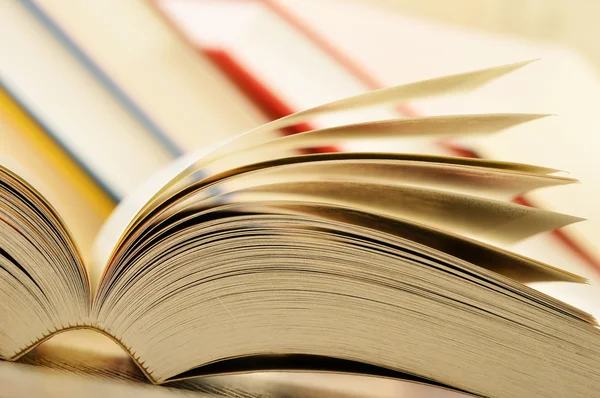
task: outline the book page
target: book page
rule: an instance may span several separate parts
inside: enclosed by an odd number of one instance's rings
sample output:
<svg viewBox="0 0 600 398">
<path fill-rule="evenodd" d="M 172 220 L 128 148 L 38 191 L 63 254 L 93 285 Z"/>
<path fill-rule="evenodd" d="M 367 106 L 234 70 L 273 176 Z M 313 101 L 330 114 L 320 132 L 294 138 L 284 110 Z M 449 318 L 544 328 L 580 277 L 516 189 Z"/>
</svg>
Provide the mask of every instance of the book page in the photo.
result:
<svg viewBox="0 0 600 398">
<path fill-rule="evenodd" d="M 517 63 L 436 78 L 378 90 L 335 101 L 292 114 L 238 135 L 223 142 L 181 157 L 146 183 L 134 194 L 124 200 L 102 229 L 95 244 L 93 258 L 93 265 L 89 268 L 94 292 L 110 257 L 138 217 L 173 186 L 196 173 L 200 172 L 205 165 L 226 155 L 266 143 L 273 139 L 273 131 L 285 127 L 308 120 L 316 116 L 351 109 L 358 109 L 391 104 L 416 98 L 425 98 L 460 91 L 469 91 L 522 67 L 531 61 Z M 408 120 L 395 120 L 383 122 L 362 123 L 319 130 L 275 140 L 275 143 L 300 141 L 293 147 L 300 148 L 322 144 L 329 144 L 353 138 L 362 140 L 385 137 L 390 137 L 402 132 L 400 125 L 404 125 L 405 135 L 418 136 L 419 132 L 429 135 L 447 135 L 453 132 L 459 133 L 493 132 L 544 116 L 545 115 L 533 115 L 504 114 L 504 115 L 457 116 Z M 455 128 L 459 124 L 464 126 L 459 131 Z M 329 135 L 322 139 L 325 132 Z"/>
<path fill-rule="evenodd" d="M 102 227 L 94 243 L 92 262 L 89 267 L 92 292 L 95 292 L 109 258 L 113 251 L 118 245 L 129 225 L 134 221 L 136 217 L 160 190 L 166 187 L 170 186 L 171 181 L 199 157 L 201 157 L 203 152 L 209 153 L 212 149 L 217 147 L 218 143 L 202 151 L 197 151 L 184 156 L 173 162 L 137 188 L 135 192 L 125 198 L 120 203 Z"/>
</svg>

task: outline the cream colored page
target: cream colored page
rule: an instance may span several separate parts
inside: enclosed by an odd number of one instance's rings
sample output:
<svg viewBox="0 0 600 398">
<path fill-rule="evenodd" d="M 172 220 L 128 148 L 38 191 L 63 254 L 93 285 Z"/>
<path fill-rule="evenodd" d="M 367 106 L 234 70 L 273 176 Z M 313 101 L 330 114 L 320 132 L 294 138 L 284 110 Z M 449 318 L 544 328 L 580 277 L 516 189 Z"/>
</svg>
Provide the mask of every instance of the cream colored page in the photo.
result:
<svg viewBox="0 0 600 398">
<path fill-rule="evenodd" d="M 426 252 L 432 250 L 439 250 L 447 256 L 452 256 L 465 260 L 475 268 L 481 268 L 476 265 L 481 263 L 481 267 L 490 270 L 524 284 L 534 281 L 563 281 L 574 282 L 578 285 L 584 284 L 585 278 L 572 274 L 530 258 L 519 255 L 506 250 L 477 241 L 444 232 L 437 228 L 424 228 L 424 226 L 398 219 L 381 217 L 334 206 L 327 206 L 319 204 L 292 204 L 275 201 L 256 205 L 235 203 L 230 206 L 244 211 L 283 214 L 299 214 L 317 217 L 339 222 L 347 223 L 372 229 L 376 228 L 378 233 L 390 234 L 408 239 L 407 247 L 419 247 Z"/>
<path fill-rule="evenodd" d="M 229 153 L 244 150 L 259 151 L 263 149 L 289 154 L 295 153 L 297 149 L 357 139 L 362 140 L 401 137 L 437 136 L 460 133 L 464 134 L 491 133 L 545 116 L 543 115 L 510 114 L 469 115 L 430 117 L 366 123 L 316 130 L 301 134 L 274 139 L 274 132 L 269 128 L 278 126 L 277 121 L 203 150 L 194 152 L 179 159 L 145 183 L 137 192 L 124 200 L 119 206 L 99 235 L 94 252 L 94 263 L 91 270 L 93 284 L 98 282 L 114 248 L 118 245 L 123 235 L 139 213 L 160 194 L 187 175 L 201 170 L 211 159 L 215 160 Z M 244 156 L 243 152 L 235 155 L 239 158 Z M 203 166 L 197 163 L 199 159 Z"/>
<path fill-rule="evenodd" d="M 513 64 L 478 70 L 470 72 L 421 81 L 374 91 L 343 99 L 292 114 L 261 126 L 232 138 L 208 153 L 203 150 L 186 158 L 195 161 L 172 180 L 172 184 L 194 173 L 209 162 L 232 152 L 259 145 L 272 139 L 272 131 L 309 120 L 317 116 L 352 109 L 366 108 L 433 96 L 447 95 L 452 93 L 473 90 L 501 76 L 527 65 L 530 61 L 526 61 Z M 490 129 L 486 129 L 484 124 L 479 125 L 485 130 L 480 132 L 491 132 L 495 127 L 495 131 L 530 120 L 545 116 L 543 115 L 520 115 L 514 114 L 507 118 L 496 118 L 500 115 L 488 115 L 498 123 L 492 128 L 492 121 L 488 119 Z M 388 127 L 401 121 L 392 121 L 387 125 L 379 125 L 381 133 L 392 134 Z M 333 128 L 325 130 L 335 134 L 356 132 L 356 128 L 345 131 Z M 445 131 L 437 133 L 449 134 L 450 126 L 446 123 L 439 123 L 438 128 L 445 124 Z M 468 126 L 463 126 L 472 133 L 476 131 Z M 156 196 L 165 191 L 169 187 L 164 187 Z M 429 120 L 421 120 L 420 123 L 429 124 Z M 475 118 L 474 122 L 480 122 L 483 120 Z M 375 129 L 371 129 L 369 133 L 373 133 Z M 454 119 L 455 124 L 460 120 Z M 410 133 L 417 133 L 414 129 Z M 432 131 L 427 134 L 436 134 Z M 468 122 L 463 119 L 463 123 Z M 460 134 L 460 130 L 455 133 Z"/>
<path fill-rule="evenodd" d="M 90 276 L 93 293 L 95 292 L 108 261 L 112 252 L 119 243 L 129 224 L 132 223 L 145 206 L 156 194 L 162 188 L 168 185 L 170 181 L 188 167 L 189 164 L 196 160 L 198 156 L 202 156 L 199 150 L 189 155 L 184 156 L 173 162 L 167 167 L 155 175 L 137 188 L 135 192 L 125 198 L 116 208 L 101 229 L 94 243 L 93 252 L 93 260 L 90 266 Z M 208 148 L 204 152 L 209 153 L 214 148 L 218 146 L 218 144 Z"/>
<path fill-rule="evenodd" d="M 248 132 L 240 134 L 222 143 L 189 154 L 177 160 L 150 180 L 133 195 L 123 201 L 102 229 L 94 248 L 94 263 L 91 268 L 93 284 L 99 281 L 104 269 L 113 251 L 138 216 L 171 187 L 199 170 L 208 163 L 231 152 L 258 145 L 271 140 L 275 130 L 308 120 L 313 117 L 342 110 L 357 109 L 432 96 L 449 94 L 454 92 L 472 90 L 496 78 L 520 68 L 530 61 L 437 78 L 379 90 L 336 101 L 290 115 L 266 124 Z M 338 135 L 342 130 L 332 129 Z M 526 115 L 530 120 L 532 115 Z M 388 130 L 388 136 L 393 132 Z"/>
<path fill-rule="evenodd" d="M 508 36 L 496 35 L 460 26 L 434 23 L 353 2 L 328 2 L 326 7 L 321 1 L 286 1 L 291 12 L 302 18 L 317 32 L 330 40 L 338 49 L 359 62 L 361 67 L 372 72 L 385 86 L 463 70 L 469 67 L 539 56 L 541 61 L 520 70 L 513 75 L 493 83 L 471 95 L 414 102 L 409 103 L 419 114 L 460 113 L 466 112 L 485 113 L 493 110 L 556 113 L 558 117 L 542 121 L 536 128 L 516 129 L 488 140 L 468 144 L 483 156 L 514 161 L 527 161 L 568 171 L 583 183 L 568 188 L 536 192 L 530 199 L 536 205 L 559 211 L 572 209 L 589 220 L 567 228 L 566 232 L 591 255 L 598 261 L 600 257 L 600 242 L 596 237 L 600 228 L 600 206 L 596 205 L 600 180 L 598 157 L 600 119 L 596 109 L 600 99 L 600 75 L 582 54 L 560 45 L 524 40 Z M 364 23 L 364 36 L 361 41 L 350 40 L 358 23 Z M 461 13 L 464 21 L 469 18 L 478 23 L 484 23 L 480 14 Z M 587 29 L 578 28 L 589 44 L 598 47 Z M 494 13 L 484 2 L 462 1 Z M 528 20 L 520 17 L 509 21 L 505 14 L 493 15 L 508 22 L 522 22 Z M 520 13 L 524 2 L 504 2 Z M 401 56 L 389 57 L 397 48 L 412 49 Z M 411 2 L 411 9 L 424 8 L 428 2 Z M 332 23 L 325 23 L 342 12 L 345 16 Z M 570 19 L 577 14 L 561 15 L 561 23 Z M 538 7 L 550 13 L 557 12 L 554 7 Z M 419 46 L 414 47 L 414 32 L 418 32 Z M 560 34 L 565 32 L 547 28 L 546 33 Z M 560 1 L 566 4 L 561 11 L 569 10 L 572 2 Z M 448 7 L 432 8 L 435 13 L 441 13 Z M 594 4 L 598 2 L 578 2 L 579 7 Z M 452 57 L 445 56 L 449 48 L 453 49 Z M 565 267 L 569 268 L 574 261 L 565 261 Z M 589 269 L 599 275 L 598 266 Z"/>
<path fill-rule="evenodd" d="M 600 137 L 598 133 L 600 121 L 596 108 L 600 100 L 600 78 L 579 58 L 571 54 L 560 54 L 546 62 L 546 67 L 533 68 L 530 75 L 524 74 L 514 81 L 514 86 L 526 80 L 532 87 L 530 94 L 514 101 L 503 98 L 498 94 L 502 89 L 497 85 L 491 86 L 481 94 L 485 96 L 480 109 L 500 105 L 505 109 L 516 108 L 531 110 L 546 108 L 558 113 L 559 117 L 541 122 L 537 129 L 516 129 L 489 141 L 477 141 L 472 144 L 483 156 L 496 157 L 518 161 L 526 158 L 533 162 L 555 166 L 566 170 L 582 182 L 568 189 L 543 191 L 531 195 L 531 201 L 538 206 L 555 210 L 572 209 L 589 221 L 566 228 L 565 232 L 590 255 L 600 262 L 600 242 L 597 237 L 600 230 L 600 209 L 597 198 L 600 192 L 600 164 L 599 159 Z M 538 151 L 527 150 L 536 145 L 543 149 Z M 595 275 L 600 275 L 600 268 L 594 267 Z M 548 95 L 540 95 L 541 90 L 549 90 Z M 476 101 L 468 101 L 476 106 Z"/>
<path fill-rule="evenodd" d="M 472 238 L 494 243 L 510 244 L 535 234 L 580 221 L 579 218 L 515 204 L 436 190 L 405 186 L 398 186 L 349 181 L 304 181 L 299 183 L 289 182 L 256 186 L 233 192 L 228 200 L 253 201 L 269 200 L 275 197 L 282 200 L 330 204 L 349 207 L 386 216 L 404 219 Z"/>
<path fill-rule="evenodd" d="M 225 185 L 218 185 L 219 191 L 232 191 L 260 185 L 279 182 L 304 181 L 357 181 L 374 182 L 391 185 L 405 185 L 444 190 L 487 198 L 508 201 L 522 193 L 539 188 L 573 183 L 577 180 L 563 177 L 490 169 L 421 161 L 394 159 L 391 155 L 387 158 L 375 158 L 359 157 L 348 159 L 332 156 L 310 156 L 304 163 L 303 156 L 287 158 L 291 162 L 283 164 L 279 159 L 272 162 L 261 163 L 262 167 L 249 173 L 235 174 L 245 171 L 244 164 L 239 164 L 241 168 L 231 169 L 226 166 L 237 166 L 227 159 L 210 165 L 208 174 L 223 176 Z M 292 159 L 301 163 L 291 163 Z"/>
</svg>

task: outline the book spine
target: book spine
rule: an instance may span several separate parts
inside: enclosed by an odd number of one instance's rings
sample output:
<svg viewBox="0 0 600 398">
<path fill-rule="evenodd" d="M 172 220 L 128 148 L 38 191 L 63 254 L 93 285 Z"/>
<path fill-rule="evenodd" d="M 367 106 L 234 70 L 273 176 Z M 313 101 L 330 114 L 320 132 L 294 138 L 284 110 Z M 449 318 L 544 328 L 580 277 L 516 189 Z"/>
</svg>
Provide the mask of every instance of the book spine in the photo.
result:
<svg viewBox="0 0 600 398">
<path fill-rule="evenodd" d="M 35 0 L 23 0 L 22 3 L 32 15 L 45 26 L 50 33 L 61 42 L 66 49 L 93 75 L 96 80 L 102 84 L 105 88 L 152 136 L 156 140 L 174 157 L 179 157 L 185 152 L 170 136 L 167 132 L 152 119 L 108 74 L 104 72 L 100 66 L 53 20 Z"/>
<path fill-rule="evenodd" d="M 88 198 L 98 212 L 104 217 L 108 216 L 119 200 L 118 195 L 112 190 L 67 147 L 52 130 L 46 125 L 12 93 L 9 87 L 0 79 L 0 110 L 17 129 L 28 138 L 30 142 L 40 148 L 63 175 L 66 181 L 70 181 L 81 192 L 82 196 Z"/>
</svg>

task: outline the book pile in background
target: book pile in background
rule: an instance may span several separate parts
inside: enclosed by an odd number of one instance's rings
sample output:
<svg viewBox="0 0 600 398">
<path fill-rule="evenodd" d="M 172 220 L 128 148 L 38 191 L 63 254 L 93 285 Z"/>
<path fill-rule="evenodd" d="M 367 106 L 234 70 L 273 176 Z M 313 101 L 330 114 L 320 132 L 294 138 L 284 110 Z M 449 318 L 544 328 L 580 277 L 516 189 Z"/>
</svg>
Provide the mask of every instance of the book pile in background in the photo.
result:
<svg viewBox="0 0 600 398">
<path fill-rule="evenodd" d="M 67 210 L 62 213 L 80 234 L 85 235 L 83 252 L 89 252 L 89 246 L 103 219 L 119 200 L 158 170 L 182 154 L 248 129 L 266 121 L 249 100 L 214 66 L 194 48 L 186 44 L 148 3 L 139 1 L 80 2 L 76 1 L 47 2 L 25 0 L 3 5 L 0 15 L 0 50 L 4 55 L 0 60 L 2 118 L 9 144 L 2 147 L 2 157 L 18 165 L 25 175 L 39 175 L 43 172 L 61 177 L 63 184 L 47 179 L 41 185 L 41 190 Z"/>
</svg>

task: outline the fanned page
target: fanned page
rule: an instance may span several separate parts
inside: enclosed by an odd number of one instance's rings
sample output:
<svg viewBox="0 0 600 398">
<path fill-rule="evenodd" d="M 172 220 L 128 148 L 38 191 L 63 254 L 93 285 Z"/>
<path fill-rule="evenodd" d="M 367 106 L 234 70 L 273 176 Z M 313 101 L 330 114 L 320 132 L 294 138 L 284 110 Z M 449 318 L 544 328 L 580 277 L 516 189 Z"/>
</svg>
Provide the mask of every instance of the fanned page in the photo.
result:
<svg viewBox="0 0 600 398">
<path fill-rule="evenodd" d="M 145 211 L 153 206 L 161 197 L 168 196 L 169 189 L 184 179 L 196 173 L 202 173 L 201 168 L 215 158 L 251 146 L 258 145 L 273 138 L 271 131 L 304 122 L 320 115 L 364 107 L 364 108 L 401 103 L 417 99 L 470 91 L 526 65 L 533 61 L 526 61 L 518 63 L 489 68 L 460 74 L 447 76 L 374 91 L 304 110 L 266 124 L 232 138 L 222 143 L 213 145 L 182 157 L 154 177 L 123 201 L 105 225 L 96 241 L 92 279 L 98 280 L 113 251 L 127 231 Z M 371 139 L 383 138 L 364 132 L 360 137 Z M 352 137 L 343 137 L 344 142 Z"/>
<path fill-rule="evenodd" d="M 531 190 L 574 183 L 574 179 L 555 175 L 555 169 L 508 162 L 415 154 L 352 152 L 302 154 L 305 148 L 353 140 L 414 139 L 493 133 L 540 118 L 544 115 L 508 114 L 445 116 L 364 122 L 274 138 L 273 130 L 329 112 L 389 104 L 474 88 L 527 64 L 519 63 L 385 89 L 327 104 L 283 118 L 179 160 L 119 206 L 98 237 L 90 287 L 69 234 L 59 217 L 33 190 L 11 172 L 2 168 L 2 219 L 29 242 L 31 258 L 19 257 L 8 226 L 2 232 L 0 295 L 9 302 L 1 319 L 23 312 L 22 319 L 0 329 L 0 356 L 13 360 L 51 334 L 77 327 L 93 328 L 121 344 L 151 381 L 161 383 L 202 375 L 273 369 L 304 369 L 366 373 L 397 377 L 408 374 L 438 384 L 485 396 L 592 396 L 600 386 L 600 333 L 591 315 L 526 286 L 533 281 L 584 283 L 580 277 L 500 248 L 535 234 L 577 222 L 580 218 L 511 203 L 509 199 Z M 45 228 L 58 235 L 51 249 L 73 254 L 72 263 L 55 264 L 33 247 L 53 236 Z M 23 310 L 15 296 L 40 302 L 35 314 Z M 20 335 L 24 325 L 30 326 L 30 335 Z"/>
</svg>

